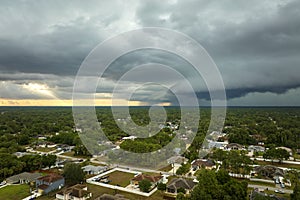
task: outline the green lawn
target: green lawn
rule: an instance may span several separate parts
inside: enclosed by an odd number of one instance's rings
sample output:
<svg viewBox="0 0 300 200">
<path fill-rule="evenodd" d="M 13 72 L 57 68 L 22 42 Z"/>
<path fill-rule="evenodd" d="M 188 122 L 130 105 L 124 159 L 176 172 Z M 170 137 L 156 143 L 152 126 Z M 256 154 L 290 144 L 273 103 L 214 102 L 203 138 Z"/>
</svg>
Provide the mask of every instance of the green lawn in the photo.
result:
<svg viewBox="0 0 300 200">
<path fill-rule="evenodd" d="M 275 183 L 269 183 L 257 181 L 248 181 L 248 184 L 259 185 L 264 186 L 268 187 L 266 186 L 272 187 L 276 187 Z"/>
<path fill-rule="evenodd" d="M 29 188 L 29 186 L 27 185 L 10 185 L 0 189 L 0 199 L 7 200 L 19 200 L 24 198 L 30 195 Z"/>
<path fill-rule="evenodd" d="M 88 190 L 92 192 L 93 193 L 93 197 L 90 199 L 93 200 L 105 193 L 108 194 L 114 195 L 115 194 L 119 194 L 124 195 L 124 197 L 129 199 L 136 200 L 163 200 L 163 192 L 159 191 L 157 191 L 152 195 L 149 197 L 145 197 L 138 195 L 137 195 L 130 193 L 120 191 L 111 189 L 98 186 L 90 184 L 88 184 Z"/>
<path fill-rule="evenodd" d="M 168 172 L 171 170 L 172 170 L 172 166 L 170 165 L 164 167 L 160 169 L 159 170 L 159 171 L 163 171 Z"/>
<path fill-rule="evenodd" d="M 70 156 L 68 157 L 80 158 L 84 159 L 91 158 L 91 156 L 87 156 L 79 155 L 81 156 L 77 155 L 73 155 L 76 153 L 73 151 L 69 151 L 71 152 L 66 152 L 60 155 Z"/>
<path fill-rule="evenodd" d="M 110 184 L 114 185 L 118 185 L 122 187 L 125 187 L 130 184 L 130 180 L 134 177 L 134 174 L 130 173 L 127 173 L 119 171 L 115 171 L 107 175 L 109 176 L 108 179 L 111 180 Z"/>
<path fill-rule="evenodd" d="M 34 150 L 38 151 L 47 153 L 48 152 L 53 151 L 57 148 L 47 148 L 39 147 Z"/>
<path fill-rule="evenodd" d="M 138 195 L 121 191 L 111 189 L 95 185 L 91 184 L 87 184 L 88 186 L 88 191 L 92 192 L 93 195 L 91 199 L 89 200 L 93 200 L 97 198 L 103 194 L 109 194 L 113 195 L 118 194 L 124 195 L 124 197 L 129 199 L 136 200 L 163 200 L 164 193 L 160 191 L 156 191 L 154 194 L 149 197 L 145 197 Z M 55 199 L 55 194 L 57 191 L 55 192 L 50 193 L 52 194 L 42 196 L 37 198 L 37 200 L 51 200 Z M 17 200 L 16 198 L 15 200 Z"/>
</svg>

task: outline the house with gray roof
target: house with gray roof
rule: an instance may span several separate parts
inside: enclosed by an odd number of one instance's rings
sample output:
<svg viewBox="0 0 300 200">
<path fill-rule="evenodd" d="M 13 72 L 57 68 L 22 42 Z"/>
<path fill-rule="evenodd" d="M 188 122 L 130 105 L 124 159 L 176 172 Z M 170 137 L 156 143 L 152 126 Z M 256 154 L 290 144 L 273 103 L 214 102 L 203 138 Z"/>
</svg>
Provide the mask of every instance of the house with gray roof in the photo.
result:
<svg viewBox="0 0 300 200">
<path fill-rule="evenodd" d="M 270 165 L 267 165 L 263 166 L 258 166 L 254 168 L 255 173 L 265 177 L 273 179 L 274 177 L 279 176 L 284 177 L 285 172 L 284 171 L 284 170 L 275 166 Z"/>
<path fill-rule="evenodd" d="M 83 170 L 86 174 L 90 174 L 94 175 L 102 173 L 108 169 L 107 166 L 100 166 L 89 165 L 82 167 Z"/>
<path fill-rule="evenodd" d="M 190 179 L 178 178 L 173 178 L 167 185 L 167 192 L 177 194 L 177 190 L 180 188 L 185 189 L 185 190 L 187 193 L 191 192 L 197 183 Z"/>
<path fill-rule="evenodd" d="M 259 152 L 264 152 L 265 151 L 265 147 L 261 146 L 254 145 L 250 145 L 249 147 L 248 145 L 248 151 Z"/>
<path fill-rule="evenodd" d="M 34 182 L 39 178 L 43 176 L 39 173 L 34 173 L 24 172 L 19 174 L 18 174 L 7 178 L 6 181 L 9 184 L 25 184 Z"/>
</svg>

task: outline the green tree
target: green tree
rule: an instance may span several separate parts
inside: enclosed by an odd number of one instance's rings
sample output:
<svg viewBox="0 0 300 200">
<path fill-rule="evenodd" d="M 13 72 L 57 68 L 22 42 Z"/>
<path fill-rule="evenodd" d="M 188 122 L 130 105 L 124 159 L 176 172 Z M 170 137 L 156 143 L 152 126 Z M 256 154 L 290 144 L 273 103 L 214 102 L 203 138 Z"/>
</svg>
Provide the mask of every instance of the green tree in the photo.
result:
<svg viewBox="0 0 300 200">
<path fill-rule="evenodd" d="M 176 197 L 176 200 L 187 200 L 187 199 L 184 194 L 185 193 L 178 193 Z"/>
<path fill-rule="evenodd" d="M 166 189 L 166 184 L 162 183 L 158 183 L 157 188 L 158 190 L 165 191 Z"/>
<path fill-rule="evenodd" d="M 228 172 L 223 169 L 221 169 L 216 173 L 216 177 L 219 183 L 219 184 L 223 185 L 227 183 L 230 179 L 230 177 L 228 173 Z"/>
<path fill-rule="evenodd" d="M 183 188 L 178 188 L 177 191 L 177 193 L 181 193 L 185 194 L 186 192 L 187 191 Z"/>
<path fill-rule="evenodd" d="M 50 155 L 46 155 L 42 156 L 42 164 L 44 167 L 48 167 L 49 168 L 54 165 L 57 159 L 57 156 L 56 155 L 48 154 Z"/>
<path fill-rule="evenodd" d="M 191 197 L 193 200 L 220 199 L 222 194 L 221 195 L 222 191 L 220 189 L 216 176 L 215 172 L 203 169 L 201 170 L 200 170 L 197 178 L 199 181 L 199 182 L 192 192 L 191 195 Z"/>
<path fill-rule="evenodd" d="M 267 159 L 271 159 L 273 163 L 274 158 L 275 159 L 278 159 L 280 163 L 284 159 L 288 159 L 290 155 L 289 156 L 289 152 L 284 149 L 277 148 L 279 149 L 274 148 L 270 148 L 270 149 L 266 151 L 263 155 L 263 158 Z"/>
<path fill-rule="evenodd" d="M 29 144 L 30 141 L 30 137 L 28 135 L 22 134 L 19 136 L 18 136 L 17 140 L 18 138 L 18 144 L 21 145 L 25 145 Z"/>
<path fill-rule="evenodd" d="M 151 183 L 149 180 L 145 179 L 139 182 L 139 187 L 141 191 L 145 192 L 149 192 L 150 189 L 152 184 Z"/>
<path fill-rule="evenodd" d="M 295 185 L 293 191 L 294 192 L 290 195 L 291 199 L 292 200 L 300 200 L 300 182 L 298 181 Z"/>
<path fill-rule="evenodd" d="M 79 164 L 71 163 L 69 163 L 64 166 L 63 175 L 65 177 L 67 184 L 73 185 L 75 184 L 82 183 L 84 180 L 85 175 Z"/>
<path fill-rule="evenodd" d="M 247 182 L 239 182 L 231 178 L 225 170 L 220 170 L 216 173 L 212 171 L 201 169 L 199 172 L 198 178 L 199 182 L 192 192 L 191 195 L 191 199 L 196 200 L 207 200 L 205 199 L 213 200 L 211 199 L 218 200 L 245 200 L 247 196 Z"/>
<path fill-rule="evenodd" d="M 177 175 L 181 175 L 185 174 L 189 172 L 191 168 L 191 164 L 189 163 L 185 163 L 187 164 L 183 164 L 177 169 L 176 173 Z"/>
<path fill-rule="evenodd" d="M 233 179 L 229 179 L 231 180 L 224 185 L 222 187 L 225 196 L 230 196 L 232 200 L 246 200 L 247 196 L 247 182 L 241 182 L 241 183 Z"/>
</svg>

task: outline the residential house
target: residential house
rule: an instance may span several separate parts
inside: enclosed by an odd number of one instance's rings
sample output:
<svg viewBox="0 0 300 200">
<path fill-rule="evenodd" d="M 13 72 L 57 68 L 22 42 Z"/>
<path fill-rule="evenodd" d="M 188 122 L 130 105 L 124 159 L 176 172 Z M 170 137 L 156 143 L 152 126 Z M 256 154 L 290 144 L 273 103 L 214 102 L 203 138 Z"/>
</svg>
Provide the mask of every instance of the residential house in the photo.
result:
<svg viewBox="0 0 300 200">
<path fill-rule="evenodd" d="M 223 133 L 219 131 L 214 131 L 208 135 L 212 136 L 210 137 L 217 139 L 221 137 L 225 137 L 226 135 L 226 133 Z"/>
<path fill-rule="evenodd" d="M 92 193 L 88 191 L 87 187 L 86 185 L 78 184 L 64 190 L 57 193 L 56 194 L 56 199 L 59 200 L 86 200 L 91 198 L 92 197 Z"/>
<path fill-rule="evenodd" d="M 24 172 L 19 174 L 18 174 L 7 178 L 6 181 L 9 184 L 22 184 L 33 183 L 39 178 L 43 176 L 39 173 L 32 173 Z"/>
<path fill-rule="evenodd" d="M 187 164 L 185 163 L 189 160 L 188 159 L 182 156 L 174 156 L 170 158 L 167 160 L 168 165 L 169 164 L 174 164 L 180 166 L 182 165 L 180 164 Z"/>
<path fill-rule="evenodd" d="M 136 136 L 130 136 L 126 137 L 123 137 L 122 140 L 134 140 L 138 137 Z"/>
<path fill-rule="evenodd" d="M 258 152 L 264 152 L 265 151 L 265 147 L 261 146 L 252 145 L 248 146 L 248 151 L 251 152 L 249 151 Z"/>
<path fill-rule="evenodd" d="M 197 159 L 193 161 L 192 160 L 191 166 L 192 164 L 192 169 L 195 171 L 201 168 L 210 169 L 210 170 L 217 167 L 216 166 L 216 165 L 214 161 L 209 159 Z"/>
<path fill-rule="evenodd" d="M 279 168 L 275 166 L 270 165 L 266 165 L 264 166 L 258 166 L 254 168 L 255 173 L 262 176 L 267 177 L 272 179 L 277 176 L 284 176 L 284 170 Z"/>
<path fill-rule="evenodd" d="M 108 169 L 107 166 L 98 166 L 89 165 L 82 167 L 83 171 L 87 174 L 91 174 L 94 175 L 102 173 Z"/>
<path fill-rule="evenodd" d="M 108 194 L 104 194 L 99 197 L 94 200 L 130 200 L 126 198 L 124 198 L 124 196 L 120 194 L 112 195 Z"/>
<path fill-rule="evenodd" d="M 65 183 L 65 180 L 63 176 L 56 174 L 50 174 L 43 177 L 38 178 L 36 181 L 36 187 L 38 191 L 38 193 L 42 194 L 46 194 L 54 190 L 59 189 L 63 187 Z"/>
<path fill-rule="evenodd" d="M 32 153 L 24 152 L 16 152 L 12 154 L 18 157 L 16 158 L 20 158 L 26 155 L 32 155 Z"/>
<path fill-rule="evenodd" d="M 232 143 L 228 144 L 225 148 L 225 149 L 230 151 L 233 150 L 245 150 L 244 146 L 241 145 L 236 143 Z"/>
<path fill-rule="evenodd" d="M 178 178 L 173 178 L 167 185 L 167 192 L 177 194 L 177 190 L 181 188 L 184 189 L 185 189 L 186 193 L 190 193 L 193 189 L 197 183 L 190 179 Z"/>
<path fill-rule="evenodd" d="M 145 174 L 140 174 L 136 175 L 133 179 L 132 177 L 130 184 L 136 186 L 134 185 L 138 185 L 140 181 L 145 180 L 145 179 L 150 181 L 152 185 L 151 189 L 152 188 L 155 187 L 157 184 L 163 181 L 163 176 L 161 175 L 153 176 Z"/>
<path fill-rule="evenodd" d="M 228 142 L 227 141 L 221 142 L 214 141 L 212 140 L 208 140 L 208 147 L 209 149 L 214 148 L 221 149 L 225 149 L 226 145 L 228 145 Z"/>
</svg>

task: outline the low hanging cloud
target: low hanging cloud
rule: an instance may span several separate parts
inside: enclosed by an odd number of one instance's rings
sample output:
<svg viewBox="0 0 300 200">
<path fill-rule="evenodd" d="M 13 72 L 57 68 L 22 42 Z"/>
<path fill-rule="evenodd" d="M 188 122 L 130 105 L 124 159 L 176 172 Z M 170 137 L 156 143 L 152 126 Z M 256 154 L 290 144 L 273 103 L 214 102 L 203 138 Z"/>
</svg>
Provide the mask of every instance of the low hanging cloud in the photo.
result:
<svg viewBox="0 0 300 200">
<path fill-rule="evenodd" d="M 197 0 L 179 1 L 174 0 L 160 1 L 153 0 L 139 1 L 89 1 L 89 3 L 78 1 L 53 1 L 49 2 L 41 1 L 5 1 L 1 2 L 0 37 L 0 90 L 1 98 L 12 99 L 35 99 L 52 98 L 48 95 L 38 94 L 23 87 L 23 85 L 36 84 L 45 85 L 57 99 L 71 99 L 73 83 L 76 73 L 84 59 L 95 46 L 109 37 L 125 31 L 148 26 L 154 26 L 178 30 L 190 36 L 196 40 L 206 49 L 218 66 L 223 77 L 229 104 L 246 105 L 259 104 L 260 100 L 265 103 L 267 98 L 271 100 L 278 97 L 281 103 L 272 101 L 275 105 L 281 104 L 285 96 L 296 100 L 286 100 L 286 105 L 299 105 L 299 96 L 296 95 L 300 86 L 300 62 L 299 58 L 300 46 L 300 2 L 296 0 L 244 1 L 201 1 Z M 180 58 L 165 52 L 155 51 L 139 51 L 122 56 L 113 63 L 104 75 L 102 85 L 98 87 L 98 93 L 110 94 L 116 82 L 125 72 L 140 64 L 153 63 L 158 63 L 170 66 L 177 70 L 193 82 L 195 77 L 193 67 Z M 166 91 L 164 97 L 156 87 L 147 87 L 138 91 L 134 98 L 141 101 L 150 102 L 170 100 L 175 102 L 174 96 Z M 201 78 L 196 80 L 195 89 L 199 99 L 206 102 L 210 97 L 204 82 Z M 149 74 L 138 72 L 139 80 L 126 81 L 122 82 L 125 94 L 126 89 L 135 86 L 145 79 Z M 156 78 L 166 80 L 170 85 L 175 84 L 178 91 L 184 93 L 184 88 L 180 88 L 180 81 L 175 80 L 171 77 L 164 77 L 159 72 Z M 57 12 L 63 9 L 65 12 Z"/>
</svg>

